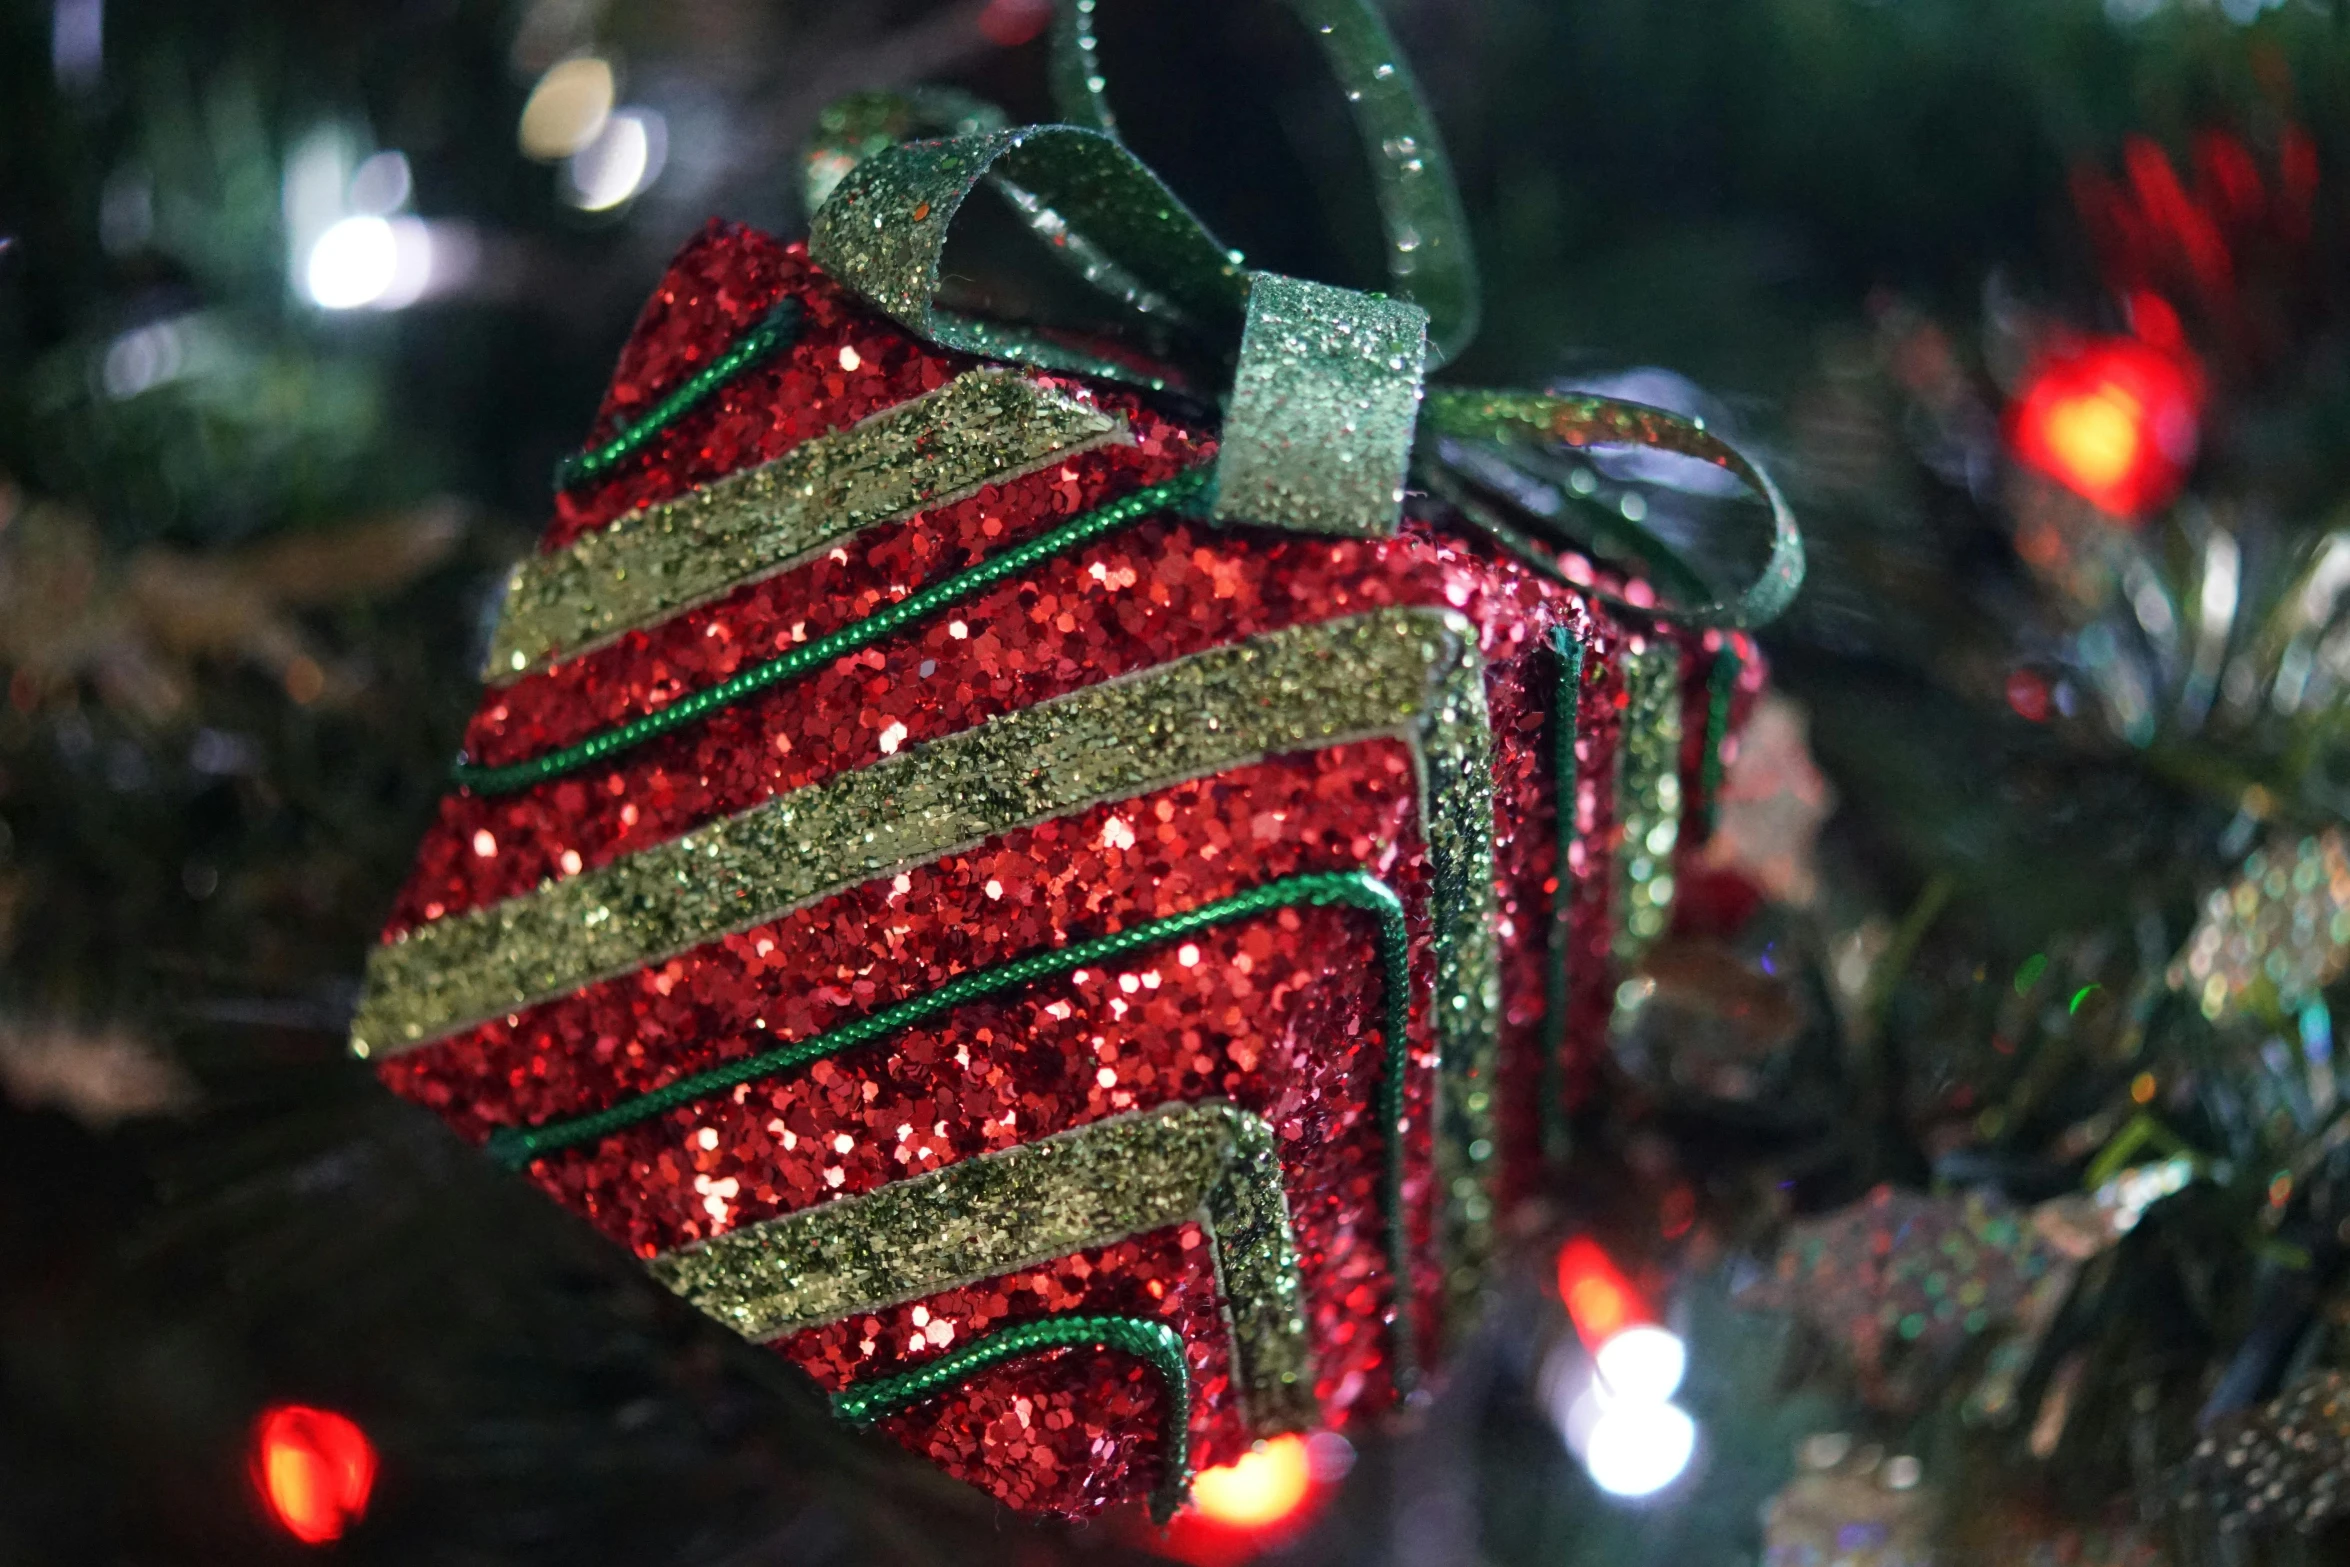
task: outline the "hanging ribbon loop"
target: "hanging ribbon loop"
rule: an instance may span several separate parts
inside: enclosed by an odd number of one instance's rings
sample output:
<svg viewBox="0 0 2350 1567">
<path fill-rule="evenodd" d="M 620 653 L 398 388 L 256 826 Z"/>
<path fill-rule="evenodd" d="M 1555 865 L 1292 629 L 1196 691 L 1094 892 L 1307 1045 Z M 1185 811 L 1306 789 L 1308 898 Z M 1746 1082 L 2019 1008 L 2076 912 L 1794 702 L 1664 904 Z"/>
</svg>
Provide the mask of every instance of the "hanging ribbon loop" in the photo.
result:
<svg viewBox="0 0 2350 1567">
<path fill-rule="evenodd" d="M 1240 266 L 1172 192 L 1112 136 L 1068 125 L 1041 125 L 897 145 L 854 164 L 813 217 L 810 256 L 828 273 L 914 333 L 943 346 L 1047 368 L 1164 386 L 1165 381 L 1042 330 L 967 316 L 938 306 L 942 258 L 953 221 L 971 192 L 985 180 L 1002 181 L 1034 230 L 1063 251 L 1075 240 L 1115 269 L 1087 269 L 1088 278 L 1146 321 L 1177 329 L 1196 341 L 1234 343 L 1245 315 L 1248 289 Z"/>
<path fill-rule="evenodd" d="M 1765 503 L 1772 523 L 1768 558 L 1756 578 L 1739 592 L 1711 601 L 1654 610 L 1680 623 L 1745 630 L 1772 620 L 1790 604 L 1805 575 L 1804 542 L 1791 510 L 1767 473 L 1697 420 L 1669 411 L 1607 398 L 1437 387 L 1429 391 L 1423 421 L 1431 435 L 1507 448 L 1538 444 L 1572 448 L 1633 447 L 1671 451 L 1723 468 L 1743 481 Z M 1659 537 L 1646 530 L 1629 530 L 1646 563 L 1667 578 L 1684 584 L 1699 580 Z"/>
<path fill-rule="evenodd" d="M 1385 264 L 1390 292 L 1423 308 L 1429 317 L 1427 367 L 1435 370 L 1458 355 L 1476 332 L 1481 309 L 1474 257 L 1454 175 L 1426 101 L 1383 19 L 1368 0 L 1284 0 L 1291 13 L 1311 32 L 1348 103 L 1370 167 L 1385 237 Z M 1053 82 L 1057 107 L 1066 121 L 1115 135 L 1117 126 L 1107 98 L 1095 27 L 1098 0 L 1059 0 L 1054 39 Z"/>
</svg>

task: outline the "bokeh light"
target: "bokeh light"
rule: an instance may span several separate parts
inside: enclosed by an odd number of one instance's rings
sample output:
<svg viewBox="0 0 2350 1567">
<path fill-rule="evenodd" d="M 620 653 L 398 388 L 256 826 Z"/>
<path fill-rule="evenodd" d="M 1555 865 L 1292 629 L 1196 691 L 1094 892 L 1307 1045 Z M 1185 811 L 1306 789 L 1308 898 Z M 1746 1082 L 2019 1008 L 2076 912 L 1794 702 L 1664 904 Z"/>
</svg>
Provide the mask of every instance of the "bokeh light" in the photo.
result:
<svg viewBox="0 0 2350 1567">
<path fill-rule="evenodd" d="M 1313 1477 L 1306 1440 L 1294 1434 L 1269 1439 L 1233 1462 L 1202 1471 L 1194 1480 L 1191 1505 L 1205 1518 L 1230 1527 L 1258 1529 L 1286 1520 L 1308 1499 Z"/>
<path fill-rule="evenodd" d="M 567 158 L 589 146 L 602 131 L 613 110 L 618 86 L 610 63 L 594 56 L 578 56 L 557 62 L 542 75 L 526 103 L 518 129 L 518 144 L 528 157 L 549 162 Z"/>
<path fill-rule="evenodd" d="M 1670 1399 L 1681 1384 L 1687 1368 L 1687 1348 L 1681 1337 L 1657 1325 L 1637 1324 L 1617 1332 L 1600 1346 L 1593 1357 L 1597 1373 L 1612 1399 L 1622 1402 L 1662 1403 Z"/>
<path fill-rule="evenodd" d="M 2018 459 L 2116 517 L 2135 518 L 2160 507 L 2176 493 L 2195 454 L 2199 432 L 2199 376 L 2182 356 L 2131 337 L 2093 339 L 2043 359 L 2031 372 L 2010 416 L 2010 437 Z"/>
<path fill-rule="evenodd" d="M 1594 1349 L 1625 1327 L 1645 1317 L 1646 1311 L 1633 1287 L 1597 1242 L 1586 1236 L 1576 1236 L 1565 1243 L 1558 1254 L 1557 1281 L 1560 1295 L 1585 1346 Z"/>
<path fill-rule="evenodd" d="M 666 157 L 667 134 L 664 119 L 654 110 L 632 107 L 612 113 L 595 139 L 570 158 L 565 167 L 564 196 L 573 206 L 586 211 L 608 211 L 637 195 L 658 177 Z"/>
<path fill-rule="evenodd" d="M 1646 1497 L 1664 1489 L 1686 1471 L 1696 1448 L 1696 1425 L 1679 1407 L 1663 1402 L 1620 1402 L 1603 1409 L 1589 1431 L 1583 1461 L 1594 1483 L 1612 1495 L 1628 1498 Z"/>
<path fill-rule="evenodd" d="M 269 1408 L 256 1423 L 252 1467 L 254 1480 L 273 1517 L 294 1539 L 318 1545 L 337 1539 L 365 1513 L 374 1481 L 378 1458 L 366 1435 L 353 1421 L 333 1411 L 300 1405 L 282 1405 Z"/>
</svg>

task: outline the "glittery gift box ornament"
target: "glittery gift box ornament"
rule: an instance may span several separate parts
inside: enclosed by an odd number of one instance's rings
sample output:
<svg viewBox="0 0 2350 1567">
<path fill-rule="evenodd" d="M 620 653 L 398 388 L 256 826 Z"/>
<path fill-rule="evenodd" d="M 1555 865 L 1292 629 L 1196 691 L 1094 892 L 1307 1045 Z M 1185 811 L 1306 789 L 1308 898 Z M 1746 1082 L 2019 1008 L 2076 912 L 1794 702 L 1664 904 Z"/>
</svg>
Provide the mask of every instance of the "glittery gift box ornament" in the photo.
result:
<svg viewBox="0 0 2350 1567">
<path fill-rule="evenodd" d="M 1547 1142 L 1586 1083 L 1623 963 L 1666 927 L 1676 859 L 1700 836 L 1727 738 L 1761 674 L 1743 626 L 1793 592 L 1801 548 L 1768 480 L 1692 420 L 1609 401 L 1423 388 L 1475 314 L 1465 241 L 1435 136 L 1376 18 L 1350 1 L 1314 15 L 1386 158 L 1393 298 L 1245 271 L 1110 133 L 1083 7 L 1062 17 L 1073 124 L 1007 130 L 960 101 L 866 98 L 831 117 L 812 167 L 828 191 L 805 246 L 714 222 L 671 265 L 622 354 L 590 450 L 564 465 L 552 526 L 513 577 L 456 777 L 371 962 L 352 1042 L 383 1076 L 641 1257 L 658 1280 L 829 1388 L 838 1408 L 1023 1509 L 1071 1514 L 1147 1494 L 1163 1515 L 1195 1466 L 1231 1460 L 1264 1434 L 1356 1422 L 1391 1405 L 1465 1327 L 1503 1206 L 1538 1181 Z M 1542 475 L 1566 448 L 1660 445 L 1743 476 L 1774 519 L 1771 568 L 1741 596 L 1672 611 L 1561 538 Z M 937 288 L 947 227 L 982 186 L 1127 313 L 1129 328 L 1089 337 L 946 309 Z M 960 134 L 900 144 L 928 116 Z"/>
</svg>

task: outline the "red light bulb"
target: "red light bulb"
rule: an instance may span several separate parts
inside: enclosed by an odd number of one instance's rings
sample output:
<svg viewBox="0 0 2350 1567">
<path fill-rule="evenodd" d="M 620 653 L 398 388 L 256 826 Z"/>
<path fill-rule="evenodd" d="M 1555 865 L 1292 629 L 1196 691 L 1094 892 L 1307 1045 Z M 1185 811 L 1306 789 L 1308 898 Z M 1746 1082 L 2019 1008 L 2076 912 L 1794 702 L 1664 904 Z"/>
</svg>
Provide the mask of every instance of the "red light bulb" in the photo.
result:
<svg viewBox="0 0 2350 1567">
<path fill-rule="evenodd" d="M 2088 340 L 2046 357 L 2034 366 L 2009 416 L 2009 438 L 2019 460 L 2115 516 L 2134 519 L 2165 504 L 2181 486 L 2197 445 L 2201 381 L 2190 359 L 2134 338 L 2111 337 Z"/>
<path fill-rule="evenodd" d="M 1597 1242 L 1586 1236 L 1576 1236 L 1565 1243 L 1558 1254 L 1557 1277 L 1560 1295 L 1583 1343 L 1593 1350 L 1626 1327 L 1649 1319 L 1646 1308 L 1629 1281 Z"/>
<path fill-rule="evenodd" d="M 255 1426 L 252 1468 L 254 1480 L 273 1517 L 291 1536 L 307 1544 L 321 1544 L 337 1539 L 365 1512 L 377 1466 L 376 1453 L 363 1431 L 353 1421 L 333 1411 L 298 1405 L 278 1405 L 266 1410 Z"/>
</svg>

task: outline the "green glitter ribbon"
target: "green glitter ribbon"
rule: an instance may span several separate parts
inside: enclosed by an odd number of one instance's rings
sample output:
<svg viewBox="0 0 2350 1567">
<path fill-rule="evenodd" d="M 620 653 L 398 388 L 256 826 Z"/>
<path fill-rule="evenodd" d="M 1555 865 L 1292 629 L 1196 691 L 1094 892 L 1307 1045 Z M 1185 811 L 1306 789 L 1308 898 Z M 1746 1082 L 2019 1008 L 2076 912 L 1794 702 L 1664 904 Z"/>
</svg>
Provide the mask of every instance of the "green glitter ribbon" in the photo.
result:
<svg viewBox="0 0 2350 1567">
<path fill-rule="evenodd" d="M 451 771 L 455 784 L 488 795 L 515 792 L 594 764 L 690 724 L 749 697 L 822 668 L 1048 560 L 1159 513 L 1196 507 L 1211 490 L 1208 469 L 1197 469 L 1113 501 L 965 571 L 916 592 L 850 624 L 652 712 L 533 759 L 501 766 L 478 765 L 461 757 Z"/>
<path fill-rule="evenodd" d="M 1418 306 L 1260 272 L 1251 276 L 1249 308 L 1217 462 L 1217 517 L 1305 532 L 1377 537 L 1395 532 L 1418 414 L 1429 318 Z"/>
<path fill-rule="evenodd" d="M 1147 168 L 1108 133 L 1075 126 L 1033 126 L 896 146 L 864 158 L 849 169 L 813 220 L 809 254 L 823 269 L 908 329 L 946 347 L 1166 389 L 1170 382 L 1033 328 L 981 320 L 940 306 L 942 259 L 954 219 L 973 190 L 989 184 L 1088 282 L 1124 306 L 1157 354 L 1183 338 L 1211 363 L 1238 362 L 1221 434 L 1219 518 L 1308 531 L 1377 536 L 1395 531 L 1427 354 L 1427 315 L 1417 304 L 1240 269 L 1236 260 Z"/>
<path fill-rule="evenodd" d="M 1166 1523 L 1189 1492 L 1189 1424 L 1193 1391 L 1181 1336 L 1165 1322 L 1138 1317 L 1085 1315 L 1043 1318 L 1012 1325 L 907 1371 L 861 1383 L 833 1396 L 834 1414 L 851 1425 L 868 1426 L 953 1390 L 980 1373 L 1018 1359 L 1053 1350 L 1087 1348 L 1120 1352 L 1139 1358 L 1160 1376 L 1166 1403 L 1161 1477 L 1150 1498 L 1154 1521 Z"/>
<path fill-rule="evenodd" d="M 1742 453 L 1707 430 L 1702 421 L 1665 410 L 1607 398 L 1453 388 L 1429 388 L 1421 420 L 1432 435 L 1488 444 L 1506 457 L 1515 448 L 1561 445 L 1572 448 L 1623 446 L 1672 451 L 1724 468 L 1748 485 L 1769 509 L 1772 533 L 1768 558 L 1755 580 L 1736 593 L 1711 602 L 1645 608 L 1609 599 L 1622 608 L 1698 626 L 1746 629 L 1771 621 L 1791 602 L 1805 575 L 1804 545 L 1791 510 L 1769 475 Z M 1625 530 L 1651 566 L 1667 577 L 1686 579 L 1691 573 L 1662 540 L 1643 529 Z"/>
<path fill-rule="evenodd" d="M 1032 198 L 1031 228 L 1082 232 L 1089 251 L 1118 259 L 1118 273 L 1094 278 L 1142 321 L 1180 322 L 1216 340 L 1235 341 L 1247 309 L 1247 284 L 1239 264 L 1156 176 L 1111 136 L 1075 126 L 1045 124 L 896 146 L 858 161 L 812 218 L 809 255 L 825 272 L 920 337 L 946 348 L 1165 389 L 1168 382 L 1028 327 L 991 321 L 940 307 L 941 262 L 955 215 L 981 183 L 1005 182 Z M 1071 210 L 1085 215 L 1082 224 L 1068 221 Z"/>
<path fill-rule="evenodd" d="M 1617 926 L 1613 953 L 1620 964 L 1631 965 L 1666 931 L 1675 894 L 1674 851 L 1680 839 L 1684 804 L 1680 782 L 1682 653 L 1674 643 L 1652 635 L 1645 643 L 1626 647 L 1621 662 L 1624 685 L 1623 737 L 1618 751 L 1615 793 L 1620 836 L 1614 889 Z"/>
<path fill-rule="evenodd" d="M 556 468 L 554 483 L 559 492 L 605 475 L 699 405 L 723 384 L 798 339 L 803 314 L 797 298 L 787 295 L 776 303 L 762 320 L 736 339 L 721 355 L 658 402 L 642 418 L 625 425 L 599 447 L 563 458 Z"/>
<path fill-rule="evenodd" d="M 1454 358 L 1474 335 L 1480 311 L 1477 274 L 1458 192 L 1440 136 L 1409 67 L 1379 13 L 1363 0 L 1288 0 L 1288 8 L 1314 37 L 1349 106 L 1371 167 L 1386 243 L 1385 267 L 1392 293 L 1424 309 L 1429 319 L 1429 362 L 1435 368 Z M 1061 0 L 1057 13 L 1052 70 L 1056 104 L 1064 120 L 1115 135 L 1116 123 L 1107 101 L 1095 30 L 1096 0 Z"/>
</svg>

